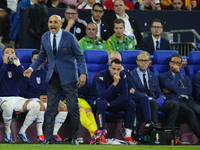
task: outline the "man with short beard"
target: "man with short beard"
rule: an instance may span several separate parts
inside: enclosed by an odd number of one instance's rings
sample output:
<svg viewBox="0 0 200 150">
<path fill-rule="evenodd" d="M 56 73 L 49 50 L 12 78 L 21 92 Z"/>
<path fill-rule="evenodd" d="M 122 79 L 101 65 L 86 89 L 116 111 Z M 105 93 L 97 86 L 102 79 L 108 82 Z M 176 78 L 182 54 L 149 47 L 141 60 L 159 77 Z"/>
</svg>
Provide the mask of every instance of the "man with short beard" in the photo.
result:
<svg viewBox="0 0 200 150">
<path fill-rule="evenodd" d="M 122 50 L 135 50 L 135 43 L 133 38 L 131 39 L 130 39 L 125 35 L 124 34 L 125 26 L 125 22 L 121 19 L 116 19 L 114 22 L 114 32 L 115 32 L 107 41 L 108 48 L 108 52 L 111 53 L 113 51 L 118 51 L 118 52 Z"/>
</svg>

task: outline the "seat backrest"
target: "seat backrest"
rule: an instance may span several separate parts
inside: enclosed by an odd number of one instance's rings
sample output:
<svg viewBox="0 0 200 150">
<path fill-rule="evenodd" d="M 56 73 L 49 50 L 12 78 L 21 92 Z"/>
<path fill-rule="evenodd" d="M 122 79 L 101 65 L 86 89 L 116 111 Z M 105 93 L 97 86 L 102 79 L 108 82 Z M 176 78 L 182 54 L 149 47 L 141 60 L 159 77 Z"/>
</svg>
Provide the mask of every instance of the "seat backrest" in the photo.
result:
<svg viewBox="0 0 200 150">
<path fill-rule="evenodd" d="M 36 49 L 16 49 L 16 55 L 19 59 L 22 66 L 24 66 L 25 70 L 26 69 L 30 66 L 32 62 L 31 63 L 32 52 Z"/>
<path fill-rule="evenodd" d="M 189 64 L 186 69 L 187 69 L 187 74 L 191 80 L 192 82 L 193 80 L 193 78 L 195 74 L 199 69 L 200 71 L 200 51 L 190 51 L 189 54 Z"/>
<path fill-rule="evenodd" d="M 158 77 L 163 73 L 169 71 L 170 67 L 169 66 L 169 62 L 172 55 L 177 54 L 179 53 L 177 51 L 167 50 L 157 50 L 159 51 L 155 51 L 154 54 L 154 65 L 152 66 L 152 70 L 157 76 Z M 180 70 L 180 73 L 185 75 L 185 70 L 183 66 L 182 66 Z"/>
<path fill-rule="evenodd" d="M 122 60 L 122 64 L 125 69 L 129 69 L 131 71 L 135 68 L 137 67 L 136 58 L 137 60 L 137 55 L 140 51 L 141 53 L 141 50 L 123 50 L 119 52 L 121 54 Z"/>
<path fill-rule="evenodd" d="M 92 83 L 93 78 L 94 74 L 100 72 L 98 71 L 104 70 L 108 68 L 108 52 L 105 50 L 85 50 L 84 53 L 85 58 L 88 72 L 87 79 L 90 86 Z"/>
<path fill-rule="evenodd" d="M 172 55 L 177 54 L 179 53 L 177 51 L 169 50 L 158 50 L 154 52 L 154 64 L 169 64 L 170 59 Z"/>
<path fill-rule="evenodd" d="M 0 62 L 3 62 L 3 57 L 2 59 L 3 52 L 2 48 L 1 50 L 0 48 Z"/>
<path fill-rule="evenodd" d="M 151 67 L 152 71 L 157 75 L 158 78 L 162 73 L 169 71 L 170 68 L 169 65 L 161 64 L 156 64 Z M 185 71 L 184 67 L 182 66 L 180 70 L 180 73 L 184 75 L 186 74 Z"/>
</svg>

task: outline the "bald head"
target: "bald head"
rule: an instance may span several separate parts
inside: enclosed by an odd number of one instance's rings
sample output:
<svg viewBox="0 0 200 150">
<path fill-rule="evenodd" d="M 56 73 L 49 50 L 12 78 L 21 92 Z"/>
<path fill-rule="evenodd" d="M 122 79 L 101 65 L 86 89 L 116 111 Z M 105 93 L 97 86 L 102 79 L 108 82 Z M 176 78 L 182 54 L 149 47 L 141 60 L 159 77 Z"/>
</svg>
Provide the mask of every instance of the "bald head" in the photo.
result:
<svg viewBox="0 0 200 150">
<path fill-rule="evenodd" d="M 114 51 L 110 53 L 109 58 L 109 63 L 110 65 L 111 61 L 115 59 L 119 59 L 121 62 L 122 60 L 120 53 L 116 51 Z"/>
<path fill-rule="evenodd" d="M 53 15 L 49 17 L 49 18 L 48 24 L 49 30 L 52 34 L 56 34 L 60 29 L 62 26 L 61 17 L 58 15 Z"/>
</svg>

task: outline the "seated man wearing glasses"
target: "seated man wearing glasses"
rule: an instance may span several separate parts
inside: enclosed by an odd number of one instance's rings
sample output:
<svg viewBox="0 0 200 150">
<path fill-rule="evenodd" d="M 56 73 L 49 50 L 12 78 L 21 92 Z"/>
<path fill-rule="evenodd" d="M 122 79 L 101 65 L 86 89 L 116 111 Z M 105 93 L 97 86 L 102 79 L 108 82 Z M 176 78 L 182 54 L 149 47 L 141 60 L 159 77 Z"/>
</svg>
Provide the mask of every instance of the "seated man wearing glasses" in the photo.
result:
<svg viewBox="0 0 200 150">
<path fill-rule="evenodd" d="M 200 138 L 200 127 L 198 123 L 198 120 L 196 115 L 200 116 L 200 105 L 197 104 L 192 97 L 192 85 L 190 80 L 189 77 L 180 73 L 180 69 L 182 66 L 182 59 L 180 55 L 178 54 L 174 54 L 171 58 L 170 62 L 169 63 L 170 69 L 169 71 L 164 73 L 160 76 L 160 80 L 161 86 L 167 98 L 175 102 L 178 102 L 180 106 L 180 109 L 179 114 L 187 121 L 191 128 L 194 133 L 199 140 Z"/>
<path fill-rule="evenodd" d="M 148 97 L 150 103 L 151 109 L 151 119 L 156 126 L 158 125 L 158 111 L 161 111 L 166 113 L 167 114 L 166 121 L 166 126 L 169 127 L 175 126 L 174 125 L 179 112 L 179 103 L 166 98 L 160 88 L 158 79 L 156 75 L 152 72 L 148 70 L 147 70 L 150 60 L 150 55 L 149 53 L 145 51 L 141 51 L 141 52 L 137 54 L 137 60 L 136 60 L 138 67 L 131 71 L 131 75 L 136 88 L 135 95 L 136 98 L 141 96 L 145 96 Z"/>
<path fill-rule="evenodd" d="M 159 50 L 170 50 L 170 45 L 168 40 L 161 37 L 161 33 L 163 32 L 163 26 L 160 20 L 158 19 L 154 19 L 156 20 L 153 20 L 151 27 L 151 31 L 152 35 L 149 36 L 142 39 L 140 45 L 140 49 L 144 51 L 146 51 L 151 55 L 155 54 L 154 53 L 154 51 Z"/>
<path fill-rule="evenodd" d="M 102 4 L 100 3 L 95 3 L 93 6 L 92 10 L 91 11 L 92 16 L 88 19 L 85 21 L 88 23 L 93 22 L 97 24 L 98 30 L 97 35 L 95 35 L 99 38 L 101 38 L 106 41 L 110 36 L 108 28 L 108 25 L 106 21 L 101 19 L 104 14 L 104 9 Z"/>
<path fill-rule="evenodd" d="M 62 19 L 65 19 L 61 22 L 63 22 L 63 24 L 62 28 L 69 32 L 71 32 L 77 39 L 78 40 L 79 40 L 84 36 L 86 35 L 86 29 L 87 23 L 85 21 L 78 18 L 78 10 L 76 6 L 71 4 L 69 4 L 66 9 L 64 16 L 66 17 Z"/>
</svg>

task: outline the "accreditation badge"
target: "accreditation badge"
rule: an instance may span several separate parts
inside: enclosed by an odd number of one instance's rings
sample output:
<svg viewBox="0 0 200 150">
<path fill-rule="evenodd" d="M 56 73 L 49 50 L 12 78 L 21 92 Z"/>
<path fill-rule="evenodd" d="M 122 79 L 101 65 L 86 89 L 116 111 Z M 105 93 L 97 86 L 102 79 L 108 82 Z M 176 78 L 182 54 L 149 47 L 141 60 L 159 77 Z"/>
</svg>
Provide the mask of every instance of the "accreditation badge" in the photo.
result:
<svg viewBox="0 0 200 150">
<path fill-rule="evenodd" d="M 63 47 L 63 52 L 66 53 L 67 51 L 67 47 Z"/>
<path fill-rule="evenodd" d="M 41 83 L 41 78 L 40 77 L 36 77 L 36 81 L 38 85 L 39 84 Z"/>
<path fill-rule="evenodd" d="M 129 46 L 129 49 L 133 48 L 133 45 L 131 44 L 129 44 L 128 48 Z"/>
<path fill-rule="evenodd" d="M 12 72 L 10 71 L 8 71 L 8 77 L 11 78 L 12 78 Z"/>
</svg>

